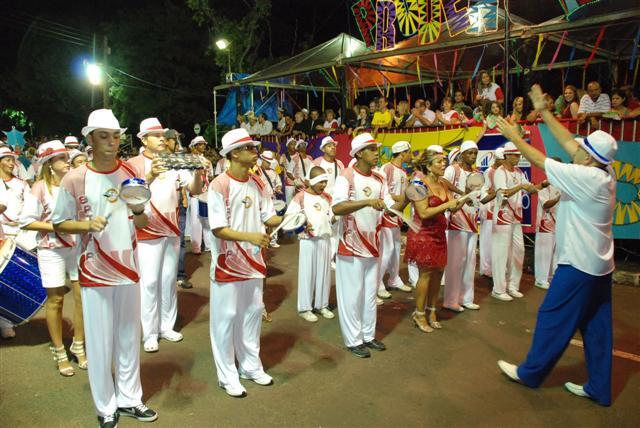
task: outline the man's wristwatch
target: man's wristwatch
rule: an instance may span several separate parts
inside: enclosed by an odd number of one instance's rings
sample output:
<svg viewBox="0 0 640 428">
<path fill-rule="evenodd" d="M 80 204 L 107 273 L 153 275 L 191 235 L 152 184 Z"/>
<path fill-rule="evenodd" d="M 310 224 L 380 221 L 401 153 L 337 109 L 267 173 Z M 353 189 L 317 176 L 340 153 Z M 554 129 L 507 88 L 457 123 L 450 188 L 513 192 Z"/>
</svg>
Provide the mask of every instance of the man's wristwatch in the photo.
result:
<svg viewBox="0 0 640 428">
<path fill-rule="evenodd" d="M 144 208 L 142 211 L 136 212 L 132 210 L 133 215 L 135 216 L 139 216 L 143 214 L 144 214 Z"/>
</svg>

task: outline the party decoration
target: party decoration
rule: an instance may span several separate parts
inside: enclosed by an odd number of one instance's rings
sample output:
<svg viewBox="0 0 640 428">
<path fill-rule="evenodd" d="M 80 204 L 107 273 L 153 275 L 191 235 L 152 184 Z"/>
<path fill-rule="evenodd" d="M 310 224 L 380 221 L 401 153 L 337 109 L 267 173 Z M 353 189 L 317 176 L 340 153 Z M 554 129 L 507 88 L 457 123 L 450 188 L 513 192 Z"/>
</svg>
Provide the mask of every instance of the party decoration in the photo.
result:
<svg viewBox="0 0 640 428">
<path fill-rule="evenodd" d="M 395 29 L 394 24 L 396 20 L 396 8 L 393 0 L 377 0 L 376 5 L 376 50 L 378 51 L 388 49 L 395 47 Z"/>
<path fill-rule="evenodd" d="M 558 0 L 565 13 L 566 17 L 570 20 L 578 18 L 580 14 L 579 11 L 586 6 L 591 6 L 600 2 L 600 0 Z"/>
<path fill-rule="evenodd" d="M 633 70 L 633 65 L 635 62 L 637 54 L 638 46 L 640 43 L 640 26 L 639 24 L 638 28 L 634 41 L 632 49 L 631 57 L 629 63 L 629 70 Z"/>
<path fill-rule="evenodd" d="M 534 67 L 534 68 L 538 65 L 538 61 L 542 51 L 542 46 L 544 38 L 544 37 L 541 33 L 538 37 L 537 52 L 536 52 L 534 61 L 532 67 Z"/>
<path fill-rule="evenodd" d="M 359 29 L 365 43 L 369 47 L 373 45 L 374 41 L 376 21 L 376 17 L 371 0 L 357 0 L 351 7 L 352 12 L 356 20 Z"/>
<path fill-rule="evenodd" d="M 7 144 L 15 148 L 23 148 L 26 143 L 24 136 L 26 133 L 26 131 L 18 131 L 13 125 L 11 131 L 2 131 L 7 137 Z"/>
<path fill-rule="evenodd" d="M 441 31 L 442 22 L 441 21 L 441 0 L 424 0 L 419 2 L 419 18 L 418 39 L 420 44 L 426 45 L 435 43 L 439 38 Z"/>
<path fill-rule="evenodd" d="M 498 30 L 498 0 L 470 0 L 469 10 L 468 13 L 470 21 L 470 25 L 466 32 L 475 35 L 490 32 L 494 32 Z"/>
<path fill-rule="evenodd" d="M 597 51 L 600 43 L 604 35 L 606 27 L 603 25 L 601 28 L 591 53 L 586 62 L 584 68 L 587 69 L 593 59 L 594 58 Z"/>
<path fill-rule="evenodd" d="M 559 42 L 551 61 L 548 66 L 548 70 L 552 70 L 551 69 L 556 60 L 560 50 L 563 45 L 564 41 L 565 38 L 568 33 L 568 31 L 564 31 Z"/>
<path fill-rule="evenodd" d="M 443 7 L 444 5 L 444 13 L 449 33 L 451 37 L 455 37 L 468 29 L 470 25 L 470 22 L 468 14 L 467 2 L 462 0 L 444 0 Z"/>
<path fill-rule="evenodd" d="M 404 37 L 411 37 L 417 33 L 419 24 L 419 6 L 420 0 L 395 0 L 396 12 L 396 16 L 399 30 Z"/>
</svg>

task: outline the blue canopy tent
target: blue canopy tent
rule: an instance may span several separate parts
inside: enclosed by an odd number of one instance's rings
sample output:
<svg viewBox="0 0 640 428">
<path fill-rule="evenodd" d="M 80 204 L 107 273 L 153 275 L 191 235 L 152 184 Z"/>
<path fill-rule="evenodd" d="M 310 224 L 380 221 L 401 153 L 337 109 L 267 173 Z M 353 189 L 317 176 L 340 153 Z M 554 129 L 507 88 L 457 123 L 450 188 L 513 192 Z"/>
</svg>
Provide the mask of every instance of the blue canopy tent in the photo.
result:
<svg viewBox="0 0 640 428">
<path fill-rule="evenodd" d="M 284 100 L 283 105 L 277 91 L 272 89 L 268 91 L 266 87 L 246 87 L 233 88 L 227 93 L 225 103 L 221 110 L 217 113 L 217 124 L 232 126 L 236 123 L 236 113 L 244 114 L 252 110 L 257 115 L 262 113 L 266 114 L 267 120 L 277 123 L 277 109 L 281 104 L 287 110 L 291 112 L 291 105 L 288 100 Z M 240 105 L 241 110 L 237 111 L 238 99 L 238 93 L 241 93 Z"/>
</svg>

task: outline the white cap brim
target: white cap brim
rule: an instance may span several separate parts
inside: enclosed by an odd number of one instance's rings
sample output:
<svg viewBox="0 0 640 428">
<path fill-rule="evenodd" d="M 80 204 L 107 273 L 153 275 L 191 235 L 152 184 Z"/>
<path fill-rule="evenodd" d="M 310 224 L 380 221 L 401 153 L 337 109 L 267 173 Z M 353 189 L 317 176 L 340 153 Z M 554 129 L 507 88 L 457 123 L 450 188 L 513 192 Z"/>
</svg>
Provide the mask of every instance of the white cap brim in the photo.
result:
<svg viewBox="0 0 640 428">
<path fill-rule="evenodd" d="M 351 150 L 350 152 L 350 156 L 355 158 L 355 154 L 364 149 L 370 146 L 371 146 L 375 145 L 378 149 L 381 145 L 381 143 L 370 143 Z"/>
<path fill-rule="evenodd" d="M 251 140 L 253 141 L 249 141 L 236 144 L 233 144 L 226 148 L 221 149 L 219 153 L 221 156 L 225 156 L 230 152 L 238 148 L 246 146 L 251 145 L 255 147 L 259 146 L 262 142 Z"/>
<path fill-rule="evenodd" d="M 138 138 L 141 139 L 145 136 L 152 133 L 162 133 L 163 135 L 170 129 L 166 128 L 165 129 L 155 130 L 148 130 L 139 132 L 137 135 Z"/>
<path fill-rule="evenodd" d="M 82 135 L 86 137 L 88 135 L 92 132 L 96 130 L 101 129 L 108 131 L 120 131 L 121 134 L 124 134 L 126 132 L 127 128 L 119 128 L 115 129 L 99 127 L 96 127 L 84 126 L 81 131 Z"/>
</svg>

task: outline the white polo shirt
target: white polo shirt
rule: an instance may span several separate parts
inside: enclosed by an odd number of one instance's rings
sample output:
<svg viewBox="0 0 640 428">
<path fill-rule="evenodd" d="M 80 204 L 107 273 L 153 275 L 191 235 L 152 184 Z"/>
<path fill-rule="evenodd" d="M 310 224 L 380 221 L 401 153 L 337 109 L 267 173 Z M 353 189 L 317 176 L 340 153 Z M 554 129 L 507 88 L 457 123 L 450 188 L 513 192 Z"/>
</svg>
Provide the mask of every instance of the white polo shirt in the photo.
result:
<svg viewBox="0 0 640 428">
<path fill-rule="evenodd" d="M 588 94 L 585 94 L 580 100 L 579 108 L 578 113 L 605 113 L 611 110 L 611 104 L 609 96 L 607 94 L 601 93 L 597 100 L 594 102 Z"/>
<path fill-rule="evenodd" d="M 590 275 L 603 276 L 614 271 L 614 242 L 612 230 L 612 216 L 616 200 L 615 179 L 607 172 L 595 167 L 561 163 L 548 158 L 545 162 L 545 169 L 549 182 L 562 192 L 557 212 L 556 225 L 556 243 L 558 264 L 567 264 Z"/>
</svg>

